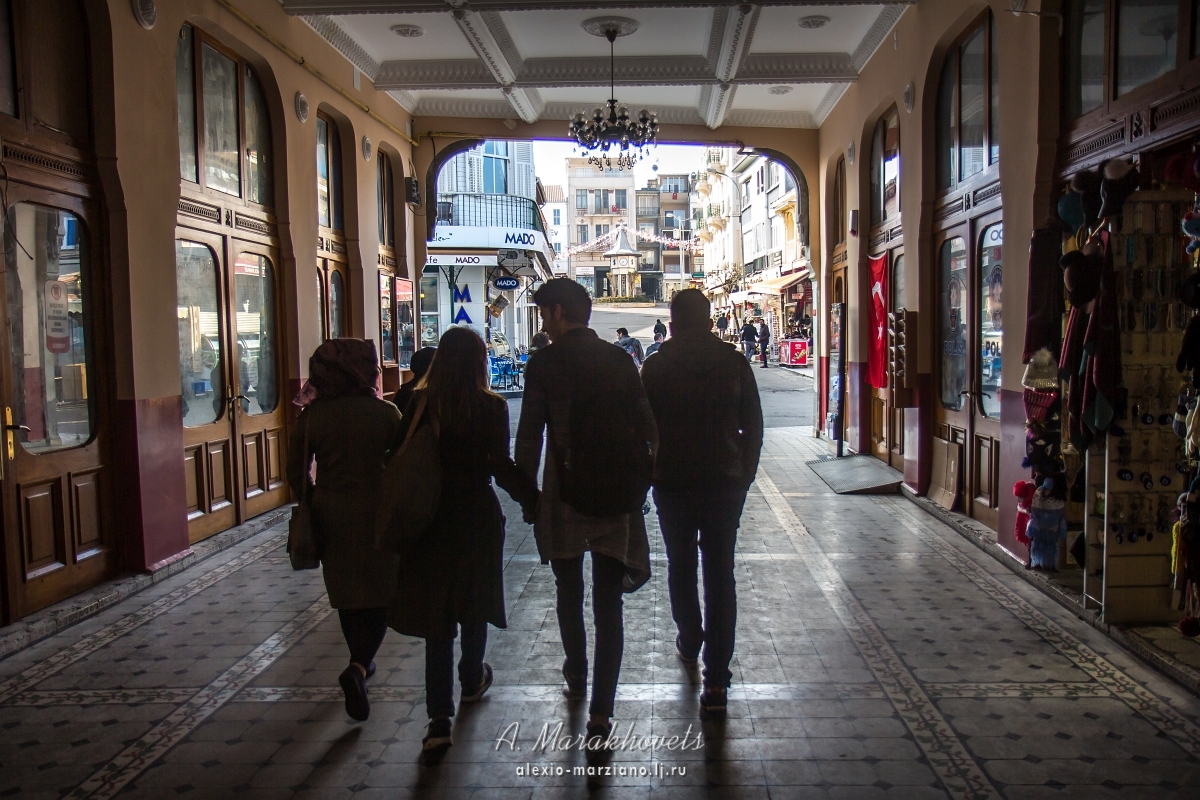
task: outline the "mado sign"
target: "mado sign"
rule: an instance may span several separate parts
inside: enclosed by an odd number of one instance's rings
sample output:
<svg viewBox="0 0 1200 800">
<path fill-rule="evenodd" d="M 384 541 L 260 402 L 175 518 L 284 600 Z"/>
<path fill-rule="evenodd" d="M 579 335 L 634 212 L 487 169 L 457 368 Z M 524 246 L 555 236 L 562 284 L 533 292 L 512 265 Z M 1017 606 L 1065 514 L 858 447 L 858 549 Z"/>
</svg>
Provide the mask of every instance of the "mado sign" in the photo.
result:
<svg viewBox="0 0 1200 800">
<path fill-rule="evenodd" d="M 501 276 L 493 279 L 493 286 L 500 291 L 512 291 L 520 288 L 520 281 L 516 277 L 508 276 Z"/>
</svg>

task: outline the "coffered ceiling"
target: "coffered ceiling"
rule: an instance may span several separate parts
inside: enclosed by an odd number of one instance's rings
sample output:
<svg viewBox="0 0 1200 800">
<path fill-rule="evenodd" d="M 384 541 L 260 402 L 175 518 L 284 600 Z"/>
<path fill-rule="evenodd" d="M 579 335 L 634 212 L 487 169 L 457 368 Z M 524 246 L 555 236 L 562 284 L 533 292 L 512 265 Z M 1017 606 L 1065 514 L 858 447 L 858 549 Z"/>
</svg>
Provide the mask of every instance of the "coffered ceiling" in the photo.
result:
<svg viewBox="0 0 1200 800">
<path fill-rule="evenodd" d="M 608 41 L 585 30 L 585 22 L 609 16 L 632 20 L 635 30 L 615 40 L 616 97 L 634 112 L 644 107 L 656 112 L 663 123 L 816 128 L 913 0 L 819 0 L 807 3 L 765 1 L 753 4 L 688 0 L 652 0 L 644 3 L 592 0 L 280 0 L 288 14 L 300 16 L 367 76 L 416 116 L 473 117 L 534 121 L 562 119 L 604 104 L 610 95 L 610 54 Z"/>
</svg>

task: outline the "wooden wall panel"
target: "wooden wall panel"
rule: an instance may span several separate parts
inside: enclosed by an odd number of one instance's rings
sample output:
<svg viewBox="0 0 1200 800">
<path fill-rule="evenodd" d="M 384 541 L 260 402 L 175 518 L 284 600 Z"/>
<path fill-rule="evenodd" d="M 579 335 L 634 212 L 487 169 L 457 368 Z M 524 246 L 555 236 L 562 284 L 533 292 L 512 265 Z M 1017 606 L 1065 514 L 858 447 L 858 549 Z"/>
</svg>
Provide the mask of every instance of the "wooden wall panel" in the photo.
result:
<svg viewBox="0 0 1200 800">
<path fill-rule="evenodd" d="M 244 496 L 248 498 L 263 492 L 262 478 L 263 472 L 261 461 L 262 455 L 262 432 L 242 436 L 242 467 L 243 473 L 242 477 Z"/>
<path fill-rule="evenodd" d="M 63 567 L 66 562 L 65 543 L 63 535 L 62 498 L 61 481 L 57 479 L 49 482 L 19 486 L 21 526 L 25 562 L 26 578 L 31 579 Z"/>
<path fill-rule="evenodd" d="M 266 463 L 267 467 L 266 474 L 268 490 L 276 489 L 283 484 L 283 476 L 281 442 L 281 429 L 272 429 L 265 432 L 266 442 Z"/>
<path fill-rule="evenodd" d="M 79 561 L 95 555 L 100 552 L 103 546 L 103 530 L 101 520 L 101 479 L 99 470 L 70 475 L 72 524 L 74 539 L 75 560 Z"/>
<path fill-rule="evenodd" d="M 232 483 L 231 464 L 229 456 L 229 440 L 220 440 L 207 443 L 207 480 L 209 487 L 209 513 L 232 504 L 230 490 Z"/>
<path fill-rule="evenodd" d="M 205 471 L 203 463 L 204 459 L 203 452 L 200 446 L 186 448 L 184 455 L 185 484 L 188 520 L 190 520 L 205 513 L 205 509 L 201 507 L 201 498 L 206 498 L 207 493 L 205 489 L 204 480 Z"/>
</svg>

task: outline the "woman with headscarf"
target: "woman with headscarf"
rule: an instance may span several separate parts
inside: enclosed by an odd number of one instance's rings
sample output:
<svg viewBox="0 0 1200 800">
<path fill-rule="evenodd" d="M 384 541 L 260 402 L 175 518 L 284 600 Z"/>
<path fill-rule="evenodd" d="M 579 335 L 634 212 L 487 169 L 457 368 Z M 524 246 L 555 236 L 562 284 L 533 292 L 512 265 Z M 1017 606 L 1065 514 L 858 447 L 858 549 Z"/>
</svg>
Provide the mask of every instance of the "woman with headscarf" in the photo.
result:
<svg viewBox="0 0 1200 800">
<path fill-rule="evenodd" d="M 343 338 L 326 341 L 310 357 L 306 403 L 291 436 L 287 474 L 294 496 L 299 498 L 302 486 L 310 499 L 315 530 L 320 543 L 323 575 L 331 606 L 337 610 L 351 661 L 339 676 L 348 715 L 359 721 L 367 719 L 370 709 L 365 681 L 376 671 L 373 659 L 387 631 L 387 606 L 393 592 L 397 559 L 374 548 L 374 516 L 384 460 L 400 441 L 401 416 L 395 405 L 379 399 L 378 384 L 379 367 L 374 341 Z M 312 460 L 316 462 L 315 487 L 310 481 Z"/>
<path fill-rule="evenodd" d="M 488 389 L 487 349 L 479 335 L 466 327 L 452 327 L 440 340 L 434 359 L 408 406 L 401 427 L 433 425 L 437 436 L 440 465 L 440 502 L 434 519 L 423 539 L 401 558 L 388 623 L 399 633 L 426 639 L 426 707 L 431 721 L 423 744 L 422 759 L 428 766 L 439 762 L 451 744 L 451 718 L 454 714 L 453 687 L 454 641 L 461 627 L 461 656 L 457 668 L 461 687 L 460 704 L 480 700 L 493 682 L 492 668 L 484 661 L 488 624 L 506 628 L 503 576 L 504 518 L 491 478 L 527 509 L 537 504 L 537 487 L 517 470 L 509 451 L 510 428 L 506 401 Z"/>
</svg>

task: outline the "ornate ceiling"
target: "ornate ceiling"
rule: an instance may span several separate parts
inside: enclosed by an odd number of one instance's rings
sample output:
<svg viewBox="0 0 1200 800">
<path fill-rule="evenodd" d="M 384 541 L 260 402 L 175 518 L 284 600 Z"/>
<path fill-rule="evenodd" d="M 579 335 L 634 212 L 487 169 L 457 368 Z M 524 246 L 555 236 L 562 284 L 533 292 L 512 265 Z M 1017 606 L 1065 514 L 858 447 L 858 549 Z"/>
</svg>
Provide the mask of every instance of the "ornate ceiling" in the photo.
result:
<svg viewBox="0 0 1200 800">
<path fill-rule="evenodd" d="M 603 104 L 609 96 L 610 62 L 608 41 L 584 28 L 598 17 L 622 17 L 632 31 L 616 39 L 615 77 L 617 98 L 633 110 L 649 107 L 663 123 L 817 128 L 912 0 L 785 2 L 742 4 L 688 0 L 653 0 L 644 3 L 568 0 L 281 0 L 287 13 L 300 16 L 368 77 L 416 116 L 475 117 L 534 121 L 562 119 Z"/>
</svg>

